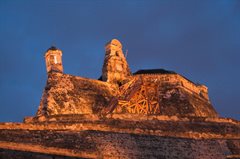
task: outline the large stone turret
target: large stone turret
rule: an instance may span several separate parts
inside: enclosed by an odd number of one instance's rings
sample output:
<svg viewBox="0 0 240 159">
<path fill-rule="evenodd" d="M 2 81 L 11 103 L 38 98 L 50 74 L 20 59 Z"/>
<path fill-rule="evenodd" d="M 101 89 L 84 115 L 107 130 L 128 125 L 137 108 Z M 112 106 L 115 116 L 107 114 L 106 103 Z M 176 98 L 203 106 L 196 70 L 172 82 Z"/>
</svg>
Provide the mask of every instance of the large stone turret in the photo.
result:
<svg viewBox="0 0 240 159">
<path fill-rule="evenodd" d="M 105 58 L 103 67 L 102 72 L 102 77 L 103 81 L 108 81 L 106 82 L 117 84 L 121 84 L 125 79 L 131 75 L 131 73 L 127 62 L 122 50 L 122 45 L 117 39 L 113 39 L 105 45 Z"/>
<path fill-rule="evenodd" d="M 45 58 L 46 64 L 47 73 L 54 72 L 58 72 L 63 73 L 62 56 L 62 51 L 60 50 L 54 46 L 53 46 L 49 48 L 45 54 Z"/>
</svg>

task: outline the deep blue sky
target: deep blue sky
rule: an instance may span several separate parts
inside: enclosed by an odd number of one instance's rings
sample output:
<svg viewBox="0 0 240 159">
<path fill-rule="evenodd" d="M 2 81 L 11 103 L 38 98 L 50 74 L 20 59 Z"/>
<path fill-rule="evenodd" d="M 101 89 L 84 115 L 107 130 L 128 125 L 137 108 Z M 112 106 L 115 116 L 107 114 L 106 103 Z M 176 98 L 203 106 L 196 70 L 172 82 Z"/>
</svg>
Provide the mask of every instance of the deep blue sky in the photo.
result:
<svg viewBox="0 0 240 159">
<path fill-rule="evenodd" d="M 240 28 L 240 0 L 234 0 L 115 0 L 53 0 L 43 1 L 31 0 L 27 1 L 21 0 L 0 0 L 0 121 L 22 121 L 24 116 L 32 116 L 36 113 L 46 81 L 46 71 L 44 57 L 45 51 L 53 44 L 63 50 L 64 73 L 97 79 L 101 74 L 104 55 L 104 44 L 113 38 L 119 39 L 128 53 L 127 59 L 132 72 L 146 68 L 162 68 L 175 71 L 198 83 L 205 84 L 209 89 L 209 95 L 212 103 L 221 116 L 234 118 L 240 120 Z"/>
</svg>

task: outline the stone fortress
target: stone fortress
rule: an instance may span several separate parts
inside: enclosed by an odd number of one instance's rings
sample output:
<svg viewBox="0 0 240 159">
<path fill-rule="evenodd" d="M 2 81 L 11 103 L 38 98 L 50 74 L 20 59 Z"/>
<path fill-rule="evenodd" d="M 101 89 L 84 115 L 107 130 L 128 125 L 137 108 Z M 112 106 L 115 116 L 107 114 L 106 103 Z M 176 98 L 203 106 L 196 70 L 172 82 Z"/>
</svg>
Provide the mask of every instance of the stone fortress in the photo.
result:
<svg viewBox="0 0 240 159">
<path fill-rule="evenodd" d="M 240 158 L 240 122 L 236 120 L 227 118 L 221 118 L 217 113 L 211 104 L 208 95 L 208 90 L 206 86 L 197 84 L 174 72 L 162 69 L 142 70 L 132 73 L 131 72 L 123 52 L 121 43 L 118 40 L 114 39 L 105 45 L 105 57 L 101 76 L 98 80 L 75 76 L 63 73 L 62 55 L 62 51 L 56 47 L 52 47 L 48 49 L 45 55 L 46 66 L 48 77 L 47 82 L 35 117 L 26 117 L 23 123 L 0 123 L 0 158 L 44 158 L 48 159 L 65 158 L 147 158 L 173 159 L 177 158 L 182 159 L 213 159 Z"/>
<path fill-rule="evenodd" d="M 153 115 L 187 116 L 210 117 L 216 117 L 218 116 L 211 104 L 209 100 L 207 87 L 203 85 L 197 85 L 180 75 L 174 72 L 161 69 L 151 70 L 140 70 L 133 74 L 131 73 L 127 62 L 124 56 L 121 43 L 117 40 L 113 38 L 105 47 L 105 58 L 102 70 L 102 75 L 99 80 L 95 80 L 91 79 L 63 74 L 62 55 L 62 51 L 54 47 L 49 48 L 45 56 L 48 79 L 37 115 L 37 116 L 42 117 L 64 114 L 98 114 L 105 115 L 111 113 L 127 113 Z"/>
</svg>

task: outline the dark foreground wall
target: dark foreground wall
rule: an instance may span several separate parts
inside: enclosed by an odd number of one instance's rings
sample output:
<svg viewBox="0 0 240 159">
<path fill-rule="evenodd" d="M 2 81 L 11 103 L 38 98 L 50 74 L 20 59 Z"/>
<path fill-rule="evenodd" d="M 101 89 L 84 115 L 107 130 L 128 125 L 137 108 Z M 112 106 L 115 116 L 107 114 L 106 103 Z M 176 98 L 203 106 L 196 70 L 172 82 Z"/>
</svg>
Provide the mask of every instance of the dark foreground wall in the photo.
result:
<svg viewBox="0 0 240 159">
<path fill-rule="evenodd" d="M 77 132 L 63 131 L 17 130 L 1 130 L 1 142 L 12 142 L 21 144 L 23 149 L 25 145 L 40 145 L 40 148 L 46 148 L 45 153 L 53 153 L 53 151 L 47 151 L 53 148 L 60 151 L 72 151 L 79 157 L 83 156 L 85 158 L 143 158 L 182 159 L 225 159 L 227 155 L 232 155 L 234 151 L 239 151 L 240 140 L 212 139 L 191 139 L 181 138 L 163 137 L 151 135 L 143 135 L 124 133 L 120 133 L 96 131 L 90 131 L 92 130 Z M 7 158 L 20 159 L 25 158 L 40 159 L 38 158 L 55 159 L 59 156 L 52 157 L 55 155 L 46 155 L 35 153 L 27 153 L 19 151 L 0 150 L 0 158 Z M 33 147 L 33 152 L 37 149 Z"/>
<path fill-rule="evenodd" d="M 82 158 L 72 157 L 60 156 L 54 155 L 50 155 L 38 153 L 28 152 L 20 151 L 8 150 L 4 149 L 0 149 L 0 159 L 84 159 Z"/>
<path fill-rule="evenodd" d="M 55 159 L 61 156 L 84 158 L 128 158 L 132 159 L 137 158 L 178 159 L 213 159 L 240 158 L 240 126 L 239 122 L 231 119 L 217 118 L 178 118 L 175 116 L 170 117 L 162 116 L 146 116 L 114 114 L 101 119 L 96 116 L 91 115 L 77 116 L 53 116 L 40 120 L 29 118 L 28 123 L 0 123 L 0 149 L 1 147 L 0 157 L 6 159 L 10 158 L 17 159 L 20 157 L 25 158 L 39 158 L 39 154 L 42 158 Z"/>
</svg>

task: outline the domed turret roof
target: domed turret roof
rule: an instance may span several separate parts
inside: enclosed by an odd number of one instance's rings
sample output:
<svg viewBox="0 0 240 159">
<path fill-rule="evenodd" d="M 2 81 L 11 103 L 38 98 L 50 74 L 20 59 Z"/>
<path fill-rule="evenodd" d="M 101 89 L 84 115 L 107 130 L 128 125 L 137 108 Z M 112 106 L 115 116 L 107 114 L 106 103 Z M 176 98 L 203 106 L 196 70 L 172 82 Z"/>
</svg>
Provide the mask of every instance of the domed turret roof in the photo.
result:
<svg viewBox="0 0 240 159">
<path fill-rule="evenodd" d="M 60 50 L 55 46 L 54 45 L 50 47 L 47 51 L 52 50 Z"/>
</svg>

